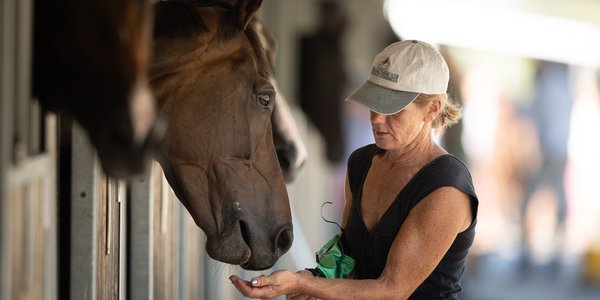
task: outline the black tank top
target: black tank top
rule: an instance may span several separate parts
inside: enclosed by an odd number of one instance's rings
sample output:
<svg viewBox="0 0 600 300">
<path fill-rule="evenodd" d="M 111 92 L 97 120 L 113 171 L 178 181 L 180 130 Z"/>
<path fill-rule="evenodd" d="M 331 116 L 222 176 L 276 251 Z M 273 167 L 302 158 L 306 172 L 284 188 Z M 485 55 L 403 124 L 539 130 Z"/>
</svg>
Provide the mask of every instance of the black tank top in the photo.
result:
<svg viewBox="0 0 600 300">
<path fill-rule="evenodd" d="M 360 206 L 362 189 L 373 158 L 377 153 L 383 150 L 372 144 L 353 151 L 348 161 L 348 172 L 350 188 L 353 196 L 353 202 L 343 234 L 344 249 L 356 260 L 355 271 L 355 279 L 375 279 L 379 277 L 385 266 L 389 250 L 401 226 L 412 208 L 433 191 L 441 187 L 450 186 L 457 188 L 470 196 L 474 221 L 468 229 L 458 234 L 452 245 L 433 272 L 415 291 L 409 299 L 458 299 L 457 293 L 463 290 L 459 283 L 464 271 L 464 266 L 468 251 L 474 240 L 478 201 L 469 171 L 459 159 L 450 154 L 440 156 L 420 170 L 399 193 L 395 200 L 377 223 L 368 232 L 363 221 Z"/>
</svg>

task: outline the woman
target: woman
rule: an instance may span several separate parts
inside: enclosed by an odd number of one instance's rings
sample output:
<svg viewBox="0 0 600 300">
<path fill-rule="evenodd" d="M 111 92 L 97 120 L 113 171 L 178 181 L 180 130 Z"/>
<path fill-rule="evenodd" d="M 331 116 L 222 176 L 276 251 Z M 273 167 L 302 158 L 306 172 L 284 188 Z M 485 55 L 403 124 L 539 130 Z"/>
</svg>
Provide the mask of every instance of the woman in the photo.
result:
<svg viewBox="0 0 600 300">
<path fill-rule="evenodd" d="M 457 122 L 461 116 L 460 109 L 446 94 L 449 77 L 448 67 L 442 56 L 428 44 L 420 41 L 402 41 L 389 46 L 376 56 L 368 81 L 350 96 L 349 100 L 355 101 L 371 109 L 370 117 L 375 143 L 354 151 L 349 159 L 346 183 L 346 201 L 342 218 L 344 249 L 356 260 L 355 279 L 331 279 L 318 277 L 308 270 L 293 272 L 282 270 L 267 276 L 259 276 L 248 282 L 234 275 L 229 279 L 244 296 L 256 298 L 270 298 L 285 294 L 292 299 L 457 299 L 467 254 L 474 238 L 478 202 L 468 169 L 456 158 L 433 141 L 432 132 Z"/>
</svg>

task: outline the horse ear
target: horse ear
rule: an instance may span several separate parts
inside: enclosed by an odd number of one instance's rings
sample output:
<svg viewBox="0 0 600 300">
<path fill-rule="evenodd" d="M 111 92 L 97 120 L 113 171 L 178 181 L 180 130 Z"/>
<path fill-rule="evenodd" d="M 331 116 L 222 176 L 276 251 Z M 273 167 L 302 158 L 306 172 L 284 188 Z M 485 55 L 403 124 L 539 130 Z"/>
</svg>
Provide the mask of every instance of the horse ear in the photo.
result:
<svg viewBox="0 0 600 300">
<path fill-rule="evenodd" d="M 232 9 L 233 14 L 232 19 L 236 24 L 236 30 L 242 31 L 246 30 L 247 27 L 255 16 L 263 1 L 261 0 L 240 0 L 235 3 Z"/>
</svg>

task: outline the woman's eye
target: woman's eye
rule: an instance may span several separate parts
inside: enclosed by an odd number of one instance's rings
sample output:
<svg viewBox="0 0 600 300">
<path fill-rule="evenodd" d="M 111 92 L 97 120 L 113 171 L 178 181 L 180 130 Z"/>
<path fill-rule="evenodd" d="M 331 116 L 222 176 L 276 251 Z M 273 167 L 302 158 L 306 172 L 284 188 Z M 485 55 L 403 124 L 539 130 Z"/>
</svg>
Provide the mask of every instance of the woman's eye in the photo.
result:
<svg viewBox="0 0 600 300">
<path fill-rule="evenodd" d="M 261 94 L 257 96 L 258 102 L 261 106 L 268 107 L 271 99 L 269 94 Z"/>
</svg>

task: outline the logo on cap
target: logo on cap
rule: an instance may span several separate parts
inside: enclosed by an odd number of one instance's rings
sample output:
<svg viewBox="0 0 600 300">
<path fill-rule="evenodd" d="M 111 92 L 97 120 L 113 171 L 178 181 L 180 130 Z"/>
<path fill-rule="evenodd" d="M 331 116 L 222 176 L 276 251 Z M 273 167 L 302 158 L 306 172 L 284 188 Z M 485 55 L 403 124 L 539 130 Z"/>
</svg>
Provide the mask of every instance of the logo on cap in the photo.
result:
<svg viewBox="0 0 600 300">
<path fill-rule="evenodd" d="M 379 77 L 385 80 L 396 83 L 398 82 L 398 74 L 393 74 L 395 73 L 388 72 L 391 62 L 389 57 L 388 57 L 372 68 L 371 74 L 375 76 Z"/>
</svg>

